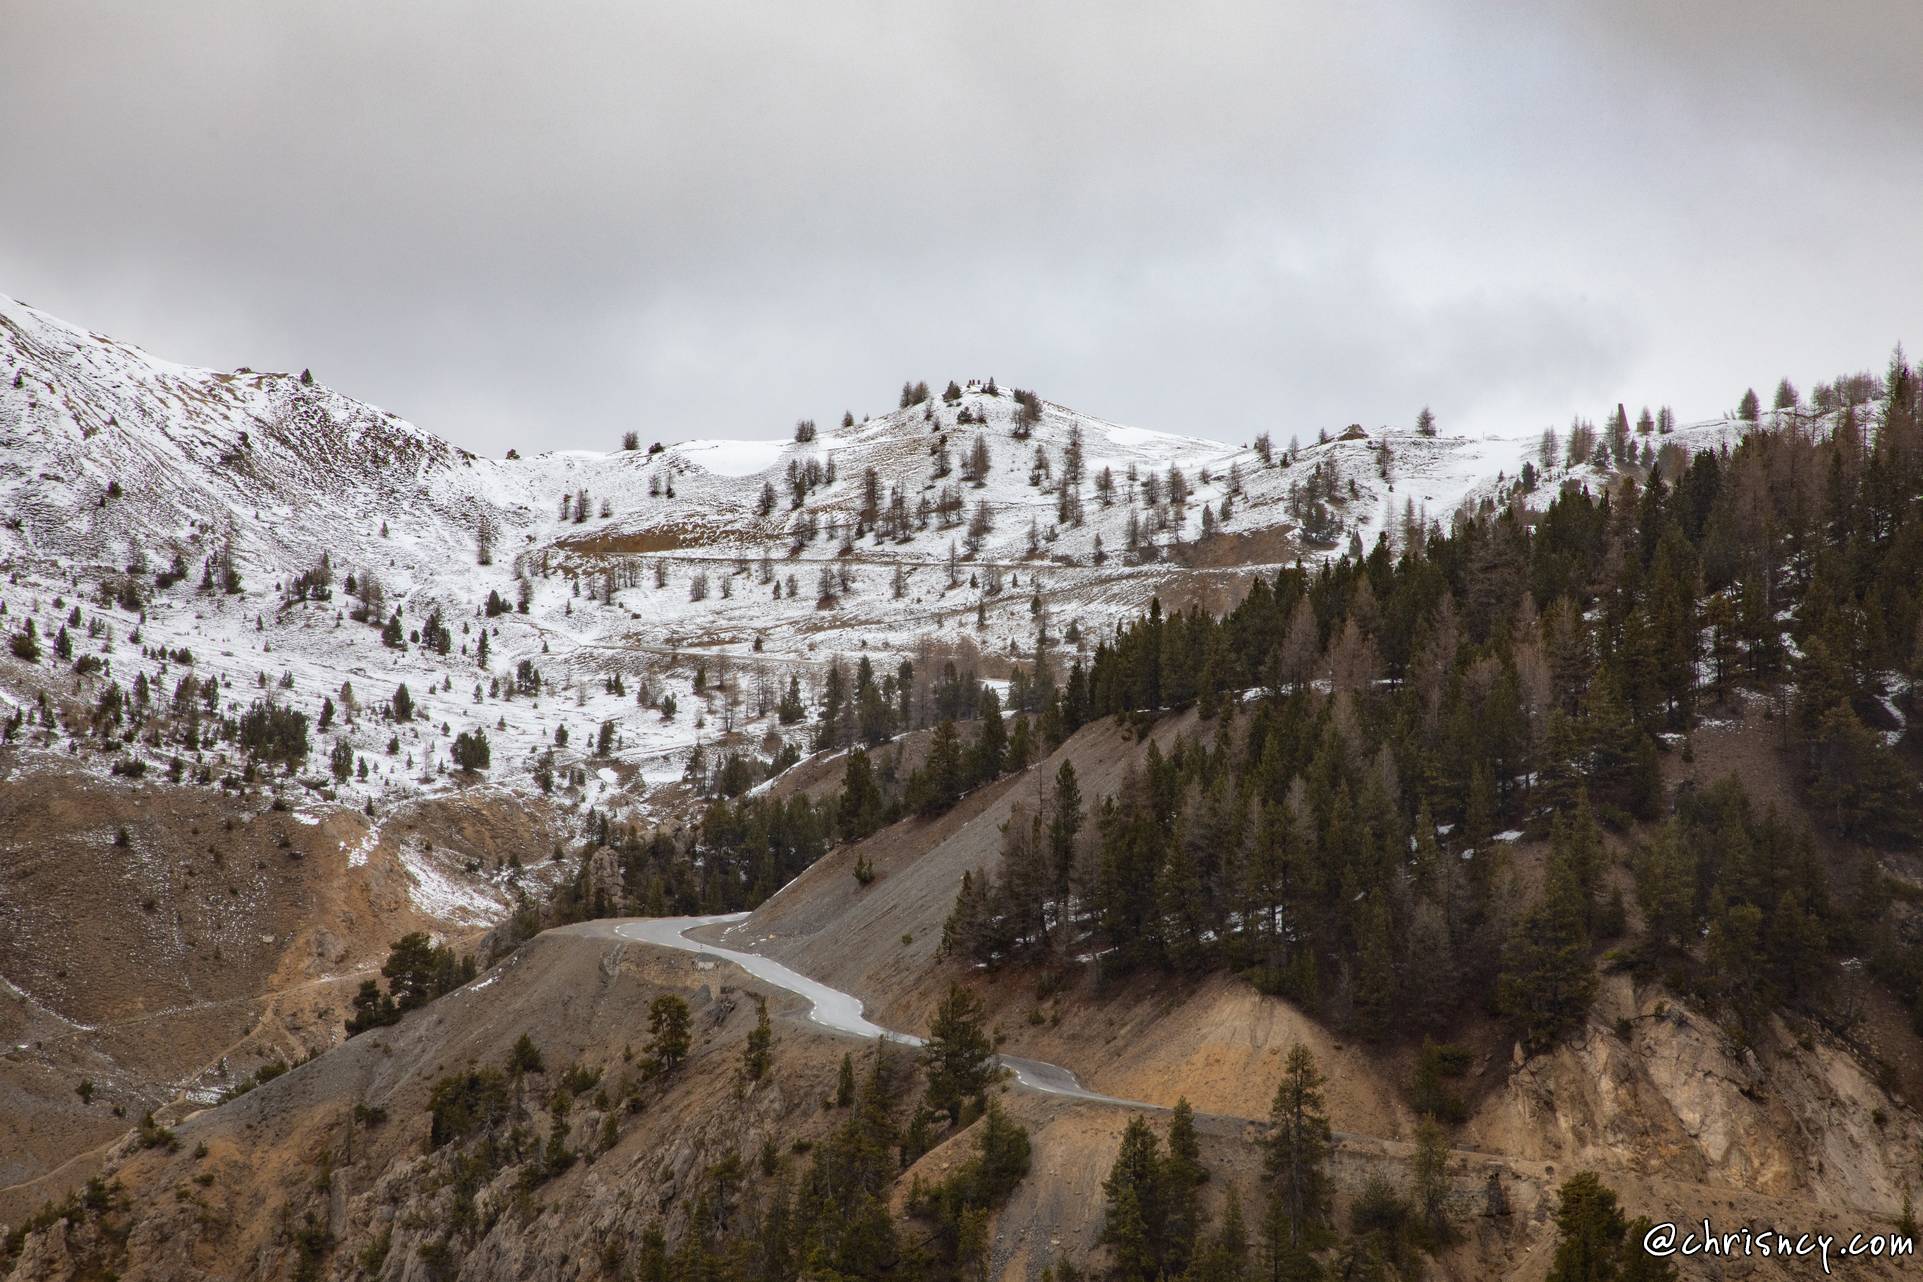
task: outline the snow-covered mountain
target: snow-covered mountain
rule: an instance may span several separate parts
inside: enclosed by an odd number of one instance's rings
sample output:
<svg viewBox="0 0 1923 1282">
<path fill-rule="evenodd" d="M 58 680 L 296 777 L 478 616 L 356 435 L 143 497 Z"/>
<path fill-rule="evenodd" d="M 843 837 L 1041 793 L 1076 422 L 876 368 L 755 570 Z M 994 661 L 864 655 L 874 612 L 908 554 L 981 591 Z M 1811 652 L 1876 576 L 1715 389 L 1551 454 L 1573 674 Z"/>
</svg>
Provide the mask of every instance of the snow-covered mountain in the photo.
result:
<svg viewBox="0 0 1923 1282">
<path fill-rule="evenodd" d="M 343 741 L 369 771 L 331 789 L 342 801 L 443 789 L 450 743 L 465 728 L 491 736 L 494 779 L 522 787 L 545 758 L 592 803 L 615 785 L 678 778 L 691 745 L 726 730 L 799 737 L 776 723 L 772 706 L 793 676 L 810 692 L 831 657 L 961 654 L 991 677 L 1045 645 L 1064 658 L 1160 595 L 1168 606 L 1229 604 L 1255 572 L 1344 550 L 1507 493 L 1529 448 L 1512 441 L 1359 427 L 1291 449 L 1285 429 L 1240 447 L 1117 425 L 988 383 L 784 441 L 681 440 L 650 431 L 631 449 L 481 458 L 297 373 L 215 372 L 173 364 L 0 297 L 0 557 L 8 633 L 33 625 L 48 650 L 64 624 L 73 656 L 26 661 L 0 650 L 0 715 L 49 695 L 90 702 L 144 674 L 158 699 L 186 673 L 219 678 L 223 713 L 270 696 L 314 714 L 326 697 L 343 707 L 318 749 Z M 396 727 L 344 708 L 381 704 L 404 682 L 426 718 Z M 450 632 L 445 656 L 416 638 L 436 611 Z M 333 578 L 325 597 L 298 588 L 325 556 Z M 614 722 L 617 752 L 585 757 L 604 721 Z M 379 624 L 399 610 L 406 647 L 384 644 Z M 1693 445 L 1733 429 L 1718 422 L 1680 434 Z M 381 594 L 366 623 L 351 619 L 373 581 Z M 525 662 L 541 674 L 538 695 L 516 677 Z"/>
</svg>

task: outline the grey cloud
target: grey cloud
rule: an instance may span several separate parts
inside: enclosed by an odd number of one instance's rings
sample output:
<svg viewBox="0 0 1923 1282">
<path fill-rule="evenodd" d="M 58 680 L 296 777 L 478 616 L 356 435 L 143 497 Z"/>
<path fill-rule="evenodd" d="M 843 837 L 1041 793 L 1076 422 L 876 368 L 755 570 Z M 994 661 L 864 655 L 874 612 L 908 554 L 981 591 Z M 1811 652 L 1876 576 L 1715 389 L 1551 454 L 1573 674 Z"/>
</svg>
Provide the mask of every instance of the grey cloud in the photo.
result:
<svg viewBox="0 0 1923 1282">
<path fill-rule="evenodd" d="M 1523 433 L 1624 399 L 1708 414 L 1782 372 L 1805 382 L 1874 361 L 1912 324 L 1923 275 L 1913 224 L 1923 176 L 1903 160 L 1923 99 L 1907 67 L 1923 18 L 1907 0 L 1845 0 L 1822 11 L 1774 0 L 1693 4 L 1370 0 L 1357 4 L 565 4 L 32 3 L 10 13 L 0 69 L 0 290 L 185 361 L 300 368 L 482 450 L 606 444 L 628 426 L 654 437 L 778 433 L 797 416 L 885 409 L 901 379 L 990 373 L 1114 419 L 1226 438 L 1409 418 L 1425 400 L 1462 429 Z"/>
</svg>

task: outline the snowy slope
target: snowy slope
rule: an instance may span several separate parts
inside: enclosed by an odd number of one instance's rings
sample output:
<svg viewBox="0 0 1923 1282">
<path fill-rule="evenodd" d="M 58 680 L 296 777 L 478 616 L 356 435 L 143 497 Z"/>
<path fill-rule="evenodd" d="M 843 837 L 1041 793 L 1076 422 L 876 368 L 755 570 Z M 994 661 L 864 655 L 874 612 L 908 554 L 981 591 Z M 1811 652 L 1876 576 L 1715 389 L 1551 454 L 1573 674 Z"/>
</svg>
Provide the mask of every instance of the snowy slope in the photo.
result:
<svg viewBox="0 0 1923 1282">
<path fill-rule="evenodd" d="M 792 674 L 811 691 L 831 656 L 909 657 L 929 643 L 982 655 L 985 676 L 1032 657 L 1043 632 L 1058 659 L 1084 648 L 1158 594 L 1169 604 L 1227 605 L 1255 573 L 1398 533 L 1408 517 L 1446 523 L 1462 504 L 1496 499 L 1532 448 L 1511 441 L 1374 429 L 1269 452 L 1116 425 L 1046 401 L 1029 431 L 1009 390 L 977 386 L 797 442 L 695 439 L 648 449 L 484 459 L 295 373 L 217 372 L 172 364 L 0 297 L 0 564 L 7 633 L 31 619 L 47 641 L 80 602 L 86 624 L 70 629 L 77 659 L 95 654 L 106 669 L 82 676 L 48 656 L 26 665 L 0 651 L 0 706 L 31 706 L 40 693 L 95 702 L 109 681 L 130 688 L 138 673 L 169 693 L 186 671 L 220 678 L 224 711 L 270 695 L 310 713 L 348 686 L 363 709 L 385 702 L 403 681 L 428 718 L 395 728 L 368 712 L 317 737 L 315 764 L 343 737 L 370 772 L 333 792 L 345 804 L 456 787 L 445 767 L 453 735 L 485 728 L 493 744 L 493 780 L 521 788 L 548 751 L 581 805 L 645 797 L 645 785 L 678 777 L 690 747 L 730 728 L 755 745 L 778 728 L 769 709 Z M 376 577 L 411 632 L 438 609 L 452 632 L 451 654 L 383 645 L 377 628 L 348 619 L 347 574 Z M 290 600 L 292 580 L 326 553 L 336 576 L 331 600 Z M 1083 452 L 1079 521 L 1063 518 L 1062 479 L 1073 443 Z M 206 561 L 228 551 L 240 574 L 240 593 L 200 587 Z M 538 666 L 547 686 L 537 698 L 504 691 L 522 660 Z M 620 750 L 608 759 L 583 756 L 602 720 L 616 722 Z M 885 514 L 898 496 L 901 521 L 864 519 L 870 470 Z M 189 577 L 161 589 L 153 577 L 179 555 Z M 978 439 L 991 460 L 979 482 L 963 476 Z M 1693 446 L 1731 429 L 1719 422 L 1678 433 Z M 489 591 L 529 608 L 483 617 Z M 140 608 L 102 602 L 136 582 Z M 1169 501 L 1173 468 L 1191 490 L 1183 505 Z M 789 477 L 815 472 L 797 508 Z M 1205 513 L 1228 537 L 1201 540 Z M 481 564 L 481 530 L 492 532 L 492 562 Z M 970 529 L 984 510 L 990 528 L 971 544 Z M 671 720 L 654 706 L 665 694 L 679 705 Z"/>
</svg>

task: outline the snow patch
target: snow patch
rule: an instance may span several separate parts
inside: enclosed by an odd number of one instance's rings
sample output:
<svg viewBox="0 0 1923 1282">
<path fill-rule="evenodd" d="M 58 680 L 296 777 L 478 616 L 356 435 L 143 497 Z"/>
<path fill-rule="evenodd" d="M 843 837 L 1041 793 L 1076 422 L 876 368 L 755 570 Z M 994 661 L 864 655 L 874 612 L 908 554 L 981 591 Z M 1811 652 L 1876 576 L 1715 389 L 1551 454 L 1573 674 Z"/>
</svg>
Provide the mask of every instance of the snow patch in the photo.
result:
<svg viewBox="0 0 1923 1282">
<path fill-rule="evenodd" d="M 500 900 L 473 887 L 461 884 L 448 876 L 423 853 L 403 850 L 401 860 L 413 884 L 409 892 L 411 901 L 423 913 L 456 923 L 471 925 L 487 924 L 501 918 L 505 913 L 505 906 Z"/>
<path fill-rule="evenodd" d="M 374 824 L 367 829 L 360 842 L 348 852 L 347 864 L 350 869 L 366 865 L 373 849 L 378 845 L 382 825 Z M 346 849 L 346 842 L 341 842 L 342 849 Z"/>
<path fill-rule="evenodd" d="M 715 439 L 685 442 L 673 447 L 676 454 L 715 474 L 731 477 L 743 477 L 763 472 L 774 466 L 791 442 L 784 440 L 727 440 Z"/>
</svg>

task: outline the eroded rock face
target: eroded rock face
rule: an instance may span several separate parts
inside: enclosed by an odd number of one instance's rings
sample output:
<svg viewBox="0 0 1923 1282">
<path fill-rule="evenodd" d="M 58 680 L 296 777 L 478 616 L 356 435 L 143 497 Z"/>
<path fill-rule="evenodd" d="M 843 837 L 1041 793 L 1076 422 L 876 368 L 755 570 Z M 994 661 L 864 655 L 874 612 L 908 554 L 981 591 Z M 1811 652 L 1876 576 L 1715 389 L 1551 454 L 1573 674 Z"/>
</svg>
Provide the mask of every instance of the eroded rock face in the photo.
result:
<svg viewBox="0 0 1923 1282">
<path fill-rule="evenodd" d="M 1610 977 L 1589 1027 L 1562 1047 L 1519 1064 L 1504 1090 L 1466 1128 L 1478 1141 L 1538 1159 L 1634 1170 L 1833 1206 L 1888 1211 L 1901 1204 L 1905 1178 L 1923 1134 L 1912 1111 L 1893 1100 L 1848 1049 L 1821 1032 L 1794 1035 L 1780 1020 L 1772 1021 L 1755 1048 L 1738 1046 L 1714 1021 L 1657 990 L 1635 991 L 1626 977 Z"/>
</svg>

